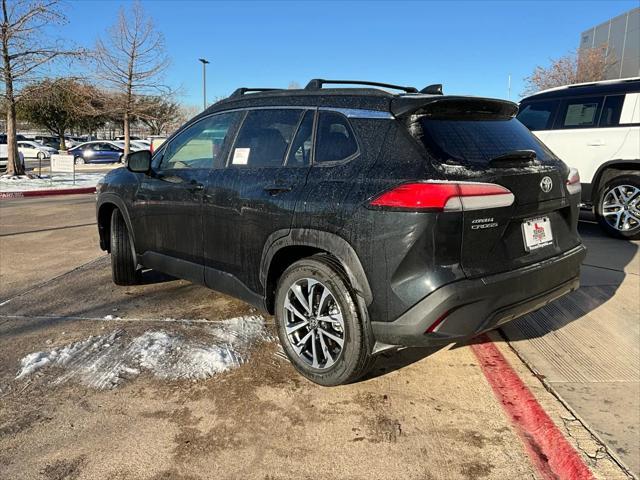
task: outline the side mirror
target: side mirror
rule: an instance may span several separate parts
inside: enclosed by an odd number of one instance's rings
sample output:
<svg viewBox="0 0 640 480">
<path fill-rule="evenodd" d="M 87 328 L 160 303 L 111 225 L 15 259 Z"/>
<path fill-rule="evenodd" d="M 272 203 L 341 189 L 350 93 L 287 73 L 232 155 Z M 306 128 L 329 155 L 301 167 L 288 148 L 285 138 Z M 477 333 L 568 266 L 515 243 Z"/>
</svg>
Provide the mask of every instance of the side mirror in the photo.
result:
<svg viewBox="0 0 640 480">
<path fill-rule="evenodd" d="M 151 161 L 152 157 L 150 151 L 146 150 L 139 150 L 141 151 L 132 152 L 128 154 L 127 159 L 127 168 L 131 171 L 135 173 L 149 173 L 151 165 Z"/>
</svg>

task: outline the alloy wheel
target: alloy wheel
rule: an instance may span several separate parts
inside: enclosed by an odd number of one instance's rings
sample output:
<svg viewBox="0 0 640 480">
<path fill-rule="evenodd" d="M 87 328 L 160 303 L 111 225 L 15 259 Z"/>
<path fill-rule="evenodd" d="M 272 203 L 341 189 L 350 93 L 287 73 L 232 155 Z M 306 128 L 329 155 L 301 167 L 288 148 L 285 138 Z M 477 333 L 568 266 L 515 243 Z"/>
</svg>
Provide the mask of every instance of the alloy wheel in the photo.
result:
<svg viewBox="0 0 640 480">
<path fill-rule="evenodd" d="M 625 232 L 636 229 L 640 226 L 640 189 L 632 185 L 617 185 L 606 193 L 602 202 L 602 215 L 610 226 L 618 231 Z"/>
<path fill-rule="evenodd" d="M 285 311 L 285 327 L 287 339 L 295 352 L 303 361 L 313 368 L 321 369 L 328 369 L 337 361 L 343 350 L 345 335 L 343 315 L 334 295 L 327 286 L 312 278 L 304 278 L 295 282 L 287 292 L 284 305 Z"/>
</svg>

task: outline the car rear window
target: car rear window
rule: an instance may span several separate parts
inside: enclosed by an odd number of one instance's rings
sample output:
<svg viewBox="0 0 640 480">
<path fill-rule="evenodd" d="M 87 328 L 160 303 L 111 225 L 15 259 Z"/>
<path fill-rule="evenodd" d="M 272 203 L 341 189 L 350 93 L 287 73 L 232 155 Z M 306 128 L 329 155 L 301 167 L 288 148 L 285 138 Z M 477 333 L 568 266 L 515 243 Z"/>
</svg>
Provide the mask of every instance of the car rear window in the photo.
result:
<svg viewBox="0 0 640 480">
<path fill-rule="evenodd" d="M 418 118 L 410 126 L 410 130 L 413 136 L 425 145 L 428 151 L 442 162 L 467 163 L 479 166 L 487 166 L 490 160 L 515 150 L 534 150 L 539 159 L 553 159 L 553 155 L 524 125 L 514 118 L 507 119 L 475 120 L 436 119 L 424 116 Z"/>
</svg>

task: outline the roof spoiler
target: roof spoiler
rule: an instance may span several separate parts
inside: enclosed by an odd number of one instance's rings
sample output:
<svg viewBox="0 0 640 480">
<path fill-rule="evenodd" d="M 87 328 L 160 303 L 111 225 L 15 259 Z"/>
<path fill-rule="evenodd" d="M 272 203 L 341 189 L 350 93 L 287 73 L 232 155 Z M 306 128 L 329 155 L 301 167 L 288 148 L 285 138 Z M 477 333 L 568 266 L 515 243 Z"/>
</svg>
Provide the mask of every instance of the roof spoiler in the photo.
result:
<svg viewBox="0 0 640 480">
<path fill-rule="evenodd" d="M 306 85 L 305 90 L 319 90 L 326 84 L 358 85 L 372 86 L 386 88 L 403 91 L 407 93 L 418 93 L 418 91 L 415 87 L 395 85 L 386 83 L 366 81 L 350 80 L 337 80 L 317 79 L 313 79 Z"/>
<path fill-rule="evenodd" d="M 457 96 L 425 95 L 426 96 L 401 96 L 394 98 L 391 102 L 391 112 L 394 116 L 399 117 L 417 113 L 445 117 L 474 116 L 498 118 L 512 118 L 518 113 L 518 105 L 509 101 L 489 98 Z"/>
</svg>

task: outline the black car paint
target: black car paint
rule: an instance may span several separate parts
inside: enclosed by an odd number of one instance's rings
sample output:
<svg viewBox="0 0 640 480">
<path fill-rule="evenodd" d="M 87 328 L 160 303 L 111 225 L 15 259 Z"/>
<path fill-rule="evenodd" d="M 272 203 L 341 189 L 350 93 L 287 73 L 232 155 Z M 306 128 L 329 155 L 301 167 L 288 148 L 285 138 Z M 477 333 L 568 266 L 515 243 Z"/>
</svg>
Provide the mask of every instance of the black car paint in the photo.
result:
<svg viewBox="0 0 640 480">
<path fill-rule="evenodd" d="M 148 175 L 119 169 L 108 174 L 100 187 L 97 205 L 101 247 L 108 250 L 108 216 L 114 207 L 122 210 L 141 264 L 211 287 L 242 299 L 272 313 L 276 277 L 288 263 L 318 251 L 329 252 L 347 276 L 373 325 L 389 323 L 386 329 L 375 328 L 380 342 L 393 342 L 393 323 L 446 285 L 457 303 L 464 303 L 465 282 L 485 282 L 484 277 L 549 262 L 576 247 L 579 261 L 585 255 L 577 234 L 577 200 L 569 198 L 562 179 L 568 169 L 558 160 L 555 166 L 544 165 L 526 175 L 514 170 L 508 181 L 505 170 L 486 171 L 471 180 L 494 181 L 529 192 L 527 200 L 495 214 L 506 220 L 492 231 L 470 230 L 470 222 L 481 216 L 492 216 L 494 211 L 437 213 L 381 211 L 367 207 L 371 198 L 395 185 L 414 180 L 469 180 L 469 174 L 459 175 L 440 167 L 406 129 L 401 121 L 390 118 L 349 118 L 359 143 L 359 153 L 348 161 L 297 168 L 234 169 L 217 168 L 177 172 L 152 172 Z M 209 114 L 246 108 L 292 107 L 358 109 L 389 113 L 395 97 L 373 89 L 333 89 L 321 92 L 305 91 L 252 94 L 219 102 L 186 124 L 183 129 Z M 525 254 L 519 229 L 520 220 L 543 214 L 551 216 L 557 241 L 549 250 Z M 541 274 L 535 279 L 545 292 L 566 292 L 565 285 L 577 286 L 576 269 L 566 269 L 562 278 Z M 553 174 L 557 189 L 547 197 L 538 190 L 539 178 L 548 173 Z M 516 289 L 511 298 L 517 305 L 530 298 L 527 282 L 512 282 Z M 402 338 L 405 345 L 442 341 L 437 334 L 423 335 L 413 340 Z M 517 249 L 500 235 L 510 229 L 509 235 L 519 236 Z M 267 190 L 276 184 L 288 187 L 274 195 Z M 156 168 L 164 147 L 153 156 Z M 495 311 L 482 311 L 482 315 L 495 317 Z M 479 253 L 482 260 L 474 263 L 473 256 Z M 533 184 L 536 193 L 527 189 Z"/>
</svg>

